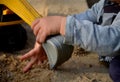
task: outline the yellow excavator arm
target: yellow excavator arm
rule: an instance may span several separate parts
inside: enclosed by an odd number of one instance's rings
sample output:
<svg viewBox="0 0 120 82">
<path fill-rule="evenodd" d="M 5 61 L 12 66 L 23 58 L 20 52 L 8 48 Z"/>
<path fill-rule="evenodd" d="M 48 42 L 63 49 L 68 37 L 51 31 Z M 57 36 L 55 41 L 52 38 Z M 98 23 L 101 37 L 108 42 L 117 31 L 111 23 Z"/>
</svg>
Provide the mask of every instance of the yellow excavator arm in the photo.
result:
<svg viewBox="0 0 120 82">
<path fill-rule="evenodd" d="M 9 8 L 11 10 L 16 14 L 24 21 L 29 25 L 31 25 L 32 22 L 36 19 L 41 17 L 43 16 L 39 14 L 30 4 L 27 0 L 0 0 L 0 4 L 2 4 Z M 0 22 L 0 26 L 2 26 L 16 23 L 21 22 L 21 20 L 16 21 L 12 22 L 13 21 L 9 22 Z"/>
</svg>

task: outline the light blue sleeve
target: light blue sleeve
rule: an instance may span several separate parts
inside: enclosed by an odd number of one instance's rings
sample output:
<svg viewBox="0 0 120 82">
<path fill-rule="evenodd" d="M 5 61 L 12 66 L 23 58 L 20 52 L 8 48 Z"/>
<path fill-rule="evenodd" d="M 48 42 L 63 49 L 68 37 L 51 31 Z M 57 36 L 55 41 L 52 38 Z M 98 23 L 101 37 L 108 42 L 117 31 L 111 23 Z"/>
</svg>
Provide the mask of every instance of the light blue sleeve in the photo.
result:
<svg viewBox="0 0 120 82">
<path fill-rule="evenodd" d="M 88 20 L 93 22 L 96 23 L 98 18 L 101 14 L 102 13 L 100 13 L 104 4 L 105 0 L 100 0 L 100 1 L 92 6 L 93 7 L 84 12 L 79 14 L 75 14 L 73 15 L 78 21 L 81 20 Z"/>
<path fill-rule="evenodd" d="M 85 18 L 84 20 L 79 18 L 79 20 L 74 16 L 69 16 L 67 17 L 66 30 L 65 39 L 65 43 L 71 45 L 77 45 L 84 49 L 88 51 L 91 51 L 99 53 L 101 55 L 111 55 L 111 54 L 119 51 L 120 47 L 120 18 L 119 16 L 120 14 L 118 14 L 118 18 L 117 16 L 116 21 L 114 21 L 112 25 L 107 26 L 103 26 L 95 24 L 94 22 L 90 21 L 90 19 L 86 17 Z M 96 8 L 97 10 L 97 7 Z"/>
</svg>

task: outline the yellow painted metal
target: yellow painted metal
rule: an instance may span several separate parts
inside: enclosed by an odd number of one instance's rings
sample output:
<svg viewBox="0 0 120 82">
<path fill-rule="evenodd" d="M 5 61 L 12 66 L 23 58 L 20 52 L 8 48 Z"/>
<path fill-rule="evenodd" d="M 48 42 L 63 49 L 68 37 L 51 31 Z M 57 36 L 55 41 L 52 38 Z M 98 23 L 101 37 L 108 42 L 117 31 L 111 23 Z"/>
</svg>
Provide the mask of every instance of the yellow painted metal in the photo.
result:
<svg viewBox="0 0 120 82">
<path fill-rule="evenodd" d="M 42 17 L 29 3 L 27 0 L 0 0 L 0 4 L 4 4 L 6 6 L 16 14 L 22 19 L 29 25 L 31 25 L 34 20 L 38 18 Z M 1 22 L 0 24 L 2 24 Z"/>
<path fill-rule="evenodd" d="M 0 22 L 0 26 L 5 26 L 18 24 L 23 23 L 23 20 L 16 20 L 18 21 L 14 21 L 4 22 Z"/>
<path fill-rule="evenodd" d="M 2 11 L 2 13 L 3 15 L 14 14 L 10 9 L 6 9 Z"/>
</svg>

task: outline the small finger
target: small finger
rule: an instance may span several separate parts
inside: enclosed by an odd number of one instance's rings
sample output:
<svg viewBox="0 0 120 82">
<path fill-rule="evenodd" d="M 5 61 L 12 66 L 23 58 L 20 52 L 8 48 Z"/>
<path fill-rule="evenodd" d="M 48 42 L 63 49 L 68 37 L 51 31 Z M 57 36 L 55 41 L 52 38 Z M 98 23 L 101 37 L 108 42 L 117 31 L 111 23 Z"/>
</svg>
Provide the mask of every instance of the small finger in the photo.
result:
<svg viewBox="0 0 120 82">
<path fill-rule="evenodd" d="M 38 43 L 44 43 L 46 39 L 47 36 L 45 32 L 41 32 L 43 33 L 37 35 L 36 40 Z"/>
<path fill-rule="evenodd" d="M 40 24 L 41 23 L 39 23 L 34 27 L 33 31 L 36 36 L 41 29 Z"/>
<path fill-rule="evenodd" d="M 42 61 L 38 61 L 38 63 L 36 64 L 41 65 L 42 63 Z"/>
<path fill-rule="evenodd" d="M 47 60 L 47 55 L 44 49 L 42 47 L 41 49 L 42 55 L 41 60 L 44 61 L 42 60 Z"/>
<path fill-rule="evenodd" d="M 38 56 L 38 65 L 41 65 L 46 59 L 47 61 L 47 56 L 44 50 L 43 51 L 41 47 L 41 55 Z"/>
<path fill-rule="evenodd" d="M 40 20 L 39 18 L 37 19 L 32 23 L 31 28 L 34 29 L 34 28 L 38 23 Z"/>
<path fill-rule="evenodd" d="M 32 58 L 28 64 L 23 68 L 23 72 L 27 72 L 37 60 L 37 58 Z"/>
<path fill-rule="evenodd" d="M 40 40 L 41 36 L 43 32 L 42 30 L 39 30 L 38 34 L 36 36 L 36 40 L 39 44 L 41 42 L 37 40 Z"/>
<path fill-rule="evenodd" d="M 30 51 L 26 54 L 22 56 L 19 56 L 20 61 L 21 60 L 24 60 L 29 58 L 33 56 L 34 55 L 35 55 L 34 49 Z"/>
</svg>

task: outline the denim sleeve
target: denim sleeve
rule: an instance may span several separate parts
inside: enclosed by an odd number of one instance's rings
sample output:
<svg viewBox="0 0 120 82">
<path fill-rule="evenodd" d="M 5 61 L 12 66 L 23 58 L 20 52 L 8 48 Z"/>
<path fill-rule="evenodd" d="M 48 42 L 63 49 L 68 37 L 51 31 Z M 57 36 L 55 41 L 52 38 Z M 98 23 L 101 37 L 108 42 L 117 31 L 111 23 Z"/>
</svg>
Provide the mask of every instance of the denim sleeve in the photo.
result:
<svg viewBox="0 0 120 82">
<path fill-rule="evenodd" d="M 73 45 L 77 45 L 84 49 L 88 51 L 91 51 L 99 53 L 101 55 L 106 55 L 104 56 L 112 54 L 114 52 L 118 52 L 120 48 L 120 17 L 119 15 L 116 19 L 116 21 L 114 21 L 112 25 L 107 26 L 103 26 L 95 24 L 92 22 L 88 20 L 78 20 L 73 16 L 68 16 L 67 19 L 66 29 L 65 40 L 65 44 Z"/>
<path fill-rule="evenodd" d="M 89 9 L 84 12 L 79 14 L 75 14 L 73 15 L 78 21 L 81 20 L 88 20 L 93 22 L 96 23 L 98 18 L 101 14 L 100 11 L 102 10 L 105 0 L 100 0 L 99 2 L 95 4 Z"/>
</svg>

